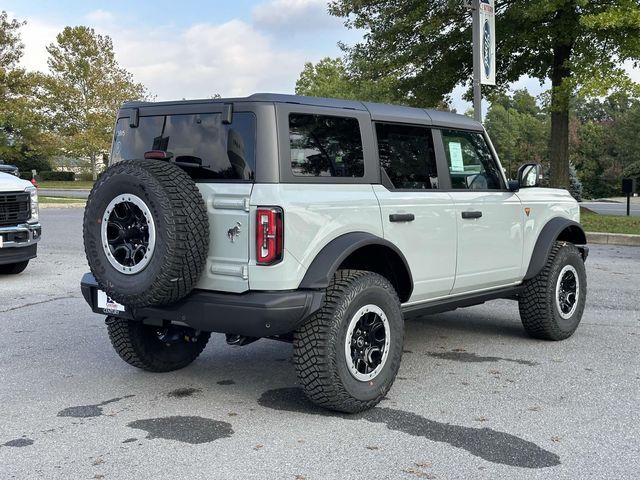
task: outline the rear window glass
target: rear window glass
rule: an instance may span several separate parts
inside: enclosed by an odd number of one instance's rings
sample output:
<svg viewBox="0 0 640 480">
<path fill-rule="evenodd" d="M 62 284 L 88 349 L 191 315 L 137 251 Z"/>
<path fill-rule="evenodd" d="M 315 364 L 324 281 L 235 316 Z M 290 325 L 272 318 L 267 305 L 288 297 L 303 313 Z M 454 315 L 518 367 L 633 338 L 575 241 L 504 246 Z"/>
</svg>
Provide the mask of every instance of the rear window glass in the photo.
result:
<svg viewBox="0 0 640 480">
<path fill-rule="evenodd" d="M 253 113 L 239 112 L 233 115 L 232 125 L 223 125 L 221 114 L 174 115 L 141 117 L 137 128 L 130 128 L 128 118 L 118 119 L 114 137 L 111 162 L 115 163 L 124 160 L 144 159 L 144 152 L 152 150 L 162 150 L 171 154 L 170 160 L 183 168 L 194 178 L 224 180 L 254 180 L 255 167 L 256 120 Z"/>
<path fill-rule="evenodd" d="M 359 124 L 356 118 L 293 113 L 289 117 L 289 133 L 292 171 L 295 176 L 340 177 L 364 177 L 364 163 L 362 141 Z"/>
</svg>

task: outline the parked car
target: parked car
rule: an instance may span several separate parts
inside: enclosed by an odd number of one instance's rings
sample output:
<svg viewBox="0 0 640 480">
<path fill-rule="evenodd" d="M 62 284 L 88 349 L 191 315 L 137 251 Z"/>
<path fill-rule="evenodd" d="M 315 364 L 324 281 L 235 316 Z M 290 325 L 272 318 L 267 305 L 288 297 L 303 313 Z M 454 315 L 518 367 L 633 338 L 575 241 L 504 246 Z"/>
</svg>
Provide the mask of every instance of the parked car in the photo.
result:
<svg viewBox="0 0 640 480">
<path fill-rule="evenodd" d="M 482 125 L 465 116 L 438 111 L 352 101 L 257 93 L 247 98 L 194 101 L 125 104 L 118 113 L 110 165 L 90 193 L 84 217 L 84 245 L 91 272 L 82 278 L 82 293 L 94 312 L 105 314 L 108 332 L 115 351 L 129 364 L 150 371 L 172 371 L 189 365 L 203 350 L 212 332 L 227 333 L 227 343 L 242 346 L 262 337 L 292 341 L 297 377 L 307 396 L 320 406 L 346 412 L 356 412 L 375 406 L 391 388 L 402 358 L 405 316 L 463 308 L 497 298 L 517 300 L 524 329 L 535 338 L 560 341 L 574 334 L 585 308 L 587 247 L 577 202 L 564 190 L 540 188 L 540 165 L 522 165 L 516 182 L 506 180 L 496 153 Z"/>
<path fill-rule="evenodd" d="M 0 161 L 0 173 L 6 173 L 19 177 L 20 173 L 18 167 L 17 167 L 13 165 L 5 164 L 1 159 Z"/>
<path fill-rule="evenodd" d="M 41 226 L 39 222 L 39 210 L 37 189 L 29 182 L 15 177 L 6 173 L 0 173 L 0 274 L 18 274 L 25 270 L 31 260 L 37 256 L 37 245 L 41 237 Z"/>
</svg>

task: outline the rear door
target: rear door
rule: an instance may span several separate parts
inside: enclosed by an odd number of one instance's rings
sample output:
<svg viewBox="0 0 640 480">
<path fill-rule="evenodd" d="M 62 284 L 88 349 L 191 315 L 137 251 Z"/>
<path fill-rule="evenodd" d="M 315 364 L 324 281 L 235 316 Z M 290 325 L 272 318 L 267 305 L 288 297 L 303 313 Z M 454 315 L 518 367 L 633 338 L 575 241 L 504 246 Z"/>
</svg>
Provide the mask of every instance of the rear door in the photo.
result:
<svg viewBox="0 0 640 480">
<path fill-rule="evenodd" d="M 443 129 L 441 133 L 444 150 L 451 180 L 451 196 L 455 202 L 458 237 L 457 262 L 455 281 L 452 293 L 462 293 L 511 284 L 519 281 L 522 263 L 524 214 L 520 200 L 515 193 L 507 191 L 504 178 L 483 134 L 479 132 Z"/>
<path fill-rule="evenodd" d="M 399 247 L 407 259 L 413 276 L 414 288 L 409 304 L 448 295 L 453 286 L 456 262 L 456 211 L 450 194 L 440 189 L 432 132 L 428 126 L 375 123 L 382 178 L 382 185 L 373 185 L 374 191 L 380 204 L 384 237 Z"/>
<path fill-rule="evenodd" d="M 239 104 L 229 122 L 223 119 L 223 104 L 194 105 L 187 114 L 180 111 L 171 112 L 171 108 L 146 107 L 140 108 L 138 125 L 131 128 L 129 118 L 120 119 L 117 125 L 112 153 L 113 161 L 142 159 L 146 151 L 157 150 L 168 152 L 169 160 L 183 168 L 197 184 L 205 203 L 209 220 L 209 248 L 206 267 L 196 288 L 233 292 L 242 292 L 249 289 L 248 271 L 250 239 L 249 201 L 255 177 L 256 117 L 253 112 L 243 111 Z"/>
</svg>

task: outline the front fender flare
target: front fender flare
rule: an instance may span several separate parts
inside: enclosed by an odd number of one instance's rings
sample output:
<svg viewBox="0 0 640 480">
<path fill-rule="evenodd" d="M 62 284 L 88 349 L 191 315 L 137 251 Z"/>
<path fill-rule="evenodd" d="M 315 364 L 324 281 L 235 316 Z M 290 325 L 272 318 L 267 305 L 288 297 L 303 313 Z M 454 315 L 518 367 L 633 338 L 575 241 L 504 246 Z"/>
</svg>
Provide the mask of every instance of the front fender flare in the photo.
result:
<svg viewBox="0 0 640 480">
<path fill-rule="evenodd" d="M 586 245 L 587 241 L 585 232 L 580 224 L 574 221 L 560 217 L 554 217 L 542 229 L 537 240 L 530 260 L 528 269 L 523 280 L 528 280 L 534 277 L 544 268 L 554 243 L 558 239 L 568 241 L 577 245 Z M 586 259 L 586 249 L 582 257 Z"/>
</svg>

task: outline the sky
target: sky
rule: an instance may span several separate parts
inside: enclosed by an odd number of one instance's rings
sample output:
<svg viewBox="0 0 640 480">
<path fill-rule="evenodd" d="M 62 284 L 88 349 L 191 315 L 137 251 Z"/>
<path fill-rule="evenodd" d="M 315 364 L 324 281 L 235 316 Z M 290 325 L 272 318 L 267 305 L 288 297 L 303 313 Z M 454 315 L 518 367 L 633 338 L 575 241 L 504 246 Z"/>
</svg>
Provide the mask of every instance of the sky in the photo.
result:
<svg viewBox="0 0 640 480">
<path fill-rule="evenodd" d="M 316 62 L 322 58 L 342 56 L 338 43 L 354 44 L 361 39 L 362 32 L 347 29 L 340 18 L 331 17 L 327 12 L 327 0 L 213 0 L 205 1 L 179 0 L 157 0 L 153 2 L 112 0 L 108 2 L 100 1 L 59 0 L 55 2 L 28 0 L 4 0 L 1 9 L 6 10 L 10 16 L 28 22 L 21 30 L 25 50 L 21 65 L 30 70 L 47 71 L 47 53 L 45 48 L 65 26 L 86 25 L 112 38 L 117 60 L 159 100 L 206 98 L 219 94 L 225 97 L 244 96 L 259 92 L 294 93 L 295 82 L 306 62 Z M 549 87 L 524 76 L 513 88 L 527 88 L 534 96 Z M 471 106 L 460 99 L 464 89 L 460 87 L 452 92 L 453 107 L 462 113 Z M 632 75 L 640 82 L 640 72 L 635 70 Z"/>
</svg>

